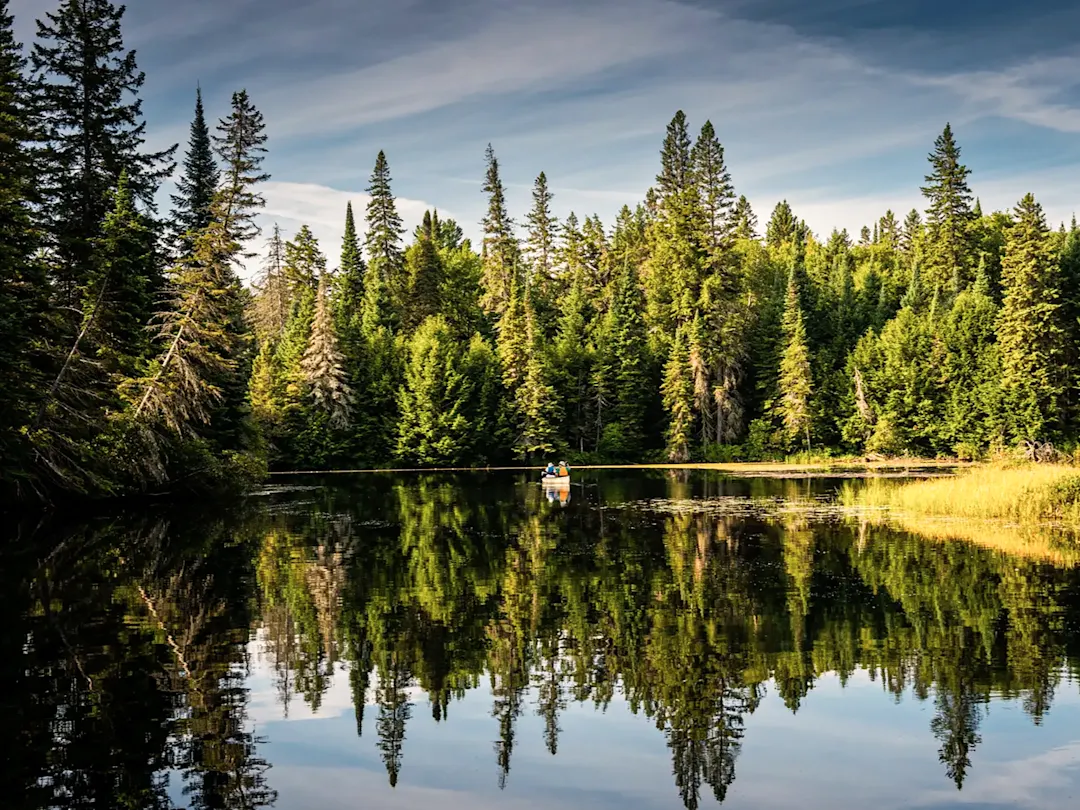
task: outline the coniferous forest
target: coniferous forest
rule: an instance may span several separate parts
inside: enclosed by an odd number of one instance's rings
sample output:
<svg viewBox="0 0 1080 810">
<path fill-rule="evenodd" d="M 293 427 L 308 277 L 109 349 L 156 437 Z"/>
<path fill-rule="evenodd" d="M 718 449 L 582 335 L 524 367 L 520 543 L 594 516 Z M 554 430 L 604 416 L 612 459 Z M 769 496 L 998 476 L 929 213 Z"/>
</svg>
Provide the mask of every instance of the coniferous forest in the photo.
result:
<svg viewBox="0 0 1080 810">
<path fill-rule="evenodd" d="M 41 20 L 31 48 L 16 42 L 7 0 L 0 2 L 0 473 L 5 500 L 242 488 L 270 470 L 533 463 L 562 455 L 574 462 L 756 460 L 807 452 L 978 456 L 992 449 L 1047 441 L 1069 450 L 1080 431 L 1080 229 L 1052 228 L 1032 193 L 1005 212 L 982 212 L 950 126 L 934 140 L 922 187 L 926 210 L 870 212 L 860 234 L 815 235 L 785 201 L 760 219 L 733 183 L 719 137 L 708 120 L 695 132 L 681 110 L 667 126 L 655 182 L 643 201 L 605 225 L 594 215 L 556 218 L 545 173 L 536 176 L 531 211 L 510 212 L 494 149 L 487 148 L 482 245 L 473 246 L 455 222 L 432 211 L 407 235 L 397 212 L 387 154 L 376 155 L 365 210 L 345 209 L 342 245 L 320 245 L 306 226 L 293 234 L 256 227 L 271 135 L 254 99 L 238 88 L 225 108 L 207 113 L 197 90 L 188 144 L 157 153 L 146 148 L 140 98 L 143 76 L 121 36 L 123 9 L 103 0 L 67 0 Z M 179 179 L 167 211 L 154 204 L 157 191 L 175 171 Z M 238 276 L 245 262 L 266 256 L 250 288 Z"/>
</svg>

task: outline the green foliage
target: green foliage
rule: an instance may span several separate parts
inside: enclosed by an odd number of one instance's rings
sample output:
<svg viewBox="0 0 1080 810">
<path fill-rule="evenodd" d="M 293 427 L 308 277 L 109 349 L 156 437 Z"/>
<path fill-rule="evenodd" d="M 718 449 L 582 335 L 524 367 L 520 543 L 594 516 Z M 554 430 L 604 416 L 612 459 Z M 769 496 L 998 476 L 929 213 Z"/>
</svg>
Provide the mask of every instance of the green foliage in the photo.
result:
<svg viewBox="0 0 1080 810">
<path fill-rule="evenodd" d="M 1010 229 L 1002 262 L 1004 296 L 998 328 L 1001 365 L 1001 388 L 1006 440 L 1044 440 L 1055 435 L 1062 425 L 1058 408 L 1065 388 L 1063 341 L 1064 334 L 1060 320 L 1060 270 L 1049 239 L 1050 235 L 1040 206 L 1029 193 L 1016 205 L 1015 223 Z"/>
<path fill-rule="evenodd" d="M 214 155 L 209 128 L 205 119 L 201 88 L 197 88 L 195 109 L 190 131 L 188 147 L 183 163 L 183 172 L 176 184 L 178 193 L 170 196 L 173 205 L 170 227 L 170 239 L 174 251 L 180 255 L 190 253 L 194 234 L 208 226 L 211 220 L 213 199 L 220 179 L 220 174 Z"/>
</svg>

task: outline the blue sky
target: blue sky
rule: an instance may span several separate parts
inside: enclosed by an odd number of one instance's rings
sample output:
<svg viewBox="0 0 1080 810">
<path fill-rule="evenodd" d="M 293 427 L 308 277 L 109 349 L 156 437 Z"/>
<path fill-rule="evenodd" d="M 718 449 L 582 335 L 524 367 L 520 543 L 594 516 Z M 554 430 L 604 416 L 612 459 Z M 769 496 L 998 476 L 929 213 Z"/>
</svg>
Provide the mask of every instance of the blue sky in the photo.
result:
<svg viewBox="0 0 1080 810">
<path fill-rule="evenodd" d="M 1008 208 L 1030 190 L 1055 224 L 1072 216 L 1080 183 L 1080 53 L 1075 40 L 1080 6 L 1067 2 L 957 4 L 866 0 L 718 0 L 393 0 L 378 3 L 353 0 L 139 0 L 127 9 L 125 35 L 147 77 L 144 106 L 152 145 L 185 142 L 197 81 L 214 120 L 225 113 L 231 91 L 244 86 L 267 118 L 269 141 L 266 225 L 277 220 L 290 236 L 303 221 L 311 225 L 335 266 L 346 200 L 360 208 L 376 152 L 385 148 L 406 226 L 415 226 L 427 205 L 453 216 L 475 240 L 486 203 L 481 188 L 486 143 L 494 144 L 514 217 L 521 220 L 529 206 L 531 182 L 542 169 L 554 190 L 557 215 L 598 213 L 608 225 L 620 206 L 638 202 L 656 175 L 664 129 L 676 109 L 684 109 L 695 132 L 709 117 L 723 142 L 736 191 L 747 195 L 763 224 L 781 197 L 821 235 L 840 225 L 855 233 L 890 207 L 900 214 L 919 206 L 927 154 L 946 121 L 951 121 L 985 209 Z M 20 36 L 31 39 L 34 18 L 57 5 L 51 0 L 12 0 Z"/>
</svg>

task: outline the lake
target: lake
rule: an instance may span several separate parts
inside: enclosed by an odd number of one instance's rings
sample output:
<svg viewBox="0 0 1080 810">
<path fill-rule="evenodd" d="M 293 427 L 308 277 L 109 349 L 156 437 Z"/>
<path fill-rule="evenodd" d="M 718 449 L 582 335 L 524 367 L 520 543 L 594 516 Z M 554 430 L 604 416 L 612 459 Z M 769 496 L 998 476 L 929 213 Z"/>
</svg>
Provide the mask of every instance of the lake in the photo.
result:
<svg viewBox="0 0 1080 810">
<path fill-rule="evenodd" d="M 578 472 L 569 491 L 546 490 L 524 472 L 385 474 L 282 478 L 221 513 L 188 505 L 133 514 L 11 525 L 0 555 L 0 794 L 4 808 L 440 808 L 792 808 L 1022 808 L 1071 806 L 1080 796 L 1080 569 L 1078 555 L 1052 538 L 1003 551 L 995 530 L 963 542 L 892 526 L 831 507 L 839 479 L 728 478 L 711 471 L 607 470 Z"/>
</svg>

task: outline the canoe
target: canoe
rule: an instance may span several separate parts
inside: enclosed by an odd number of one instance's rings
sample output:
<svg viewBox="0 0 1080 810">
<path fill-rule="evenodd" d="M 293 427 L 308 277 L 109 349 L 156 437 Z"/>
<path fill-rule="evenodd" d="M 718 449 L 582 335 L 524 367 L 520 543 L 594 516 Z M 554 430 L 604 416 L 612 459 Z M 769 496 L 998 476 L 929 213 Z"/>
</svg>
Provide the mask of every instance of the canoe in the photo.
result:
<svg viewBox="0 0 1080 810">
<path fill-rule="evenodd" d="M 570 482 L 570 475 L 564 476 L 543 476 L 541 479 L 541 483 L 545 485 L 553 486 L 568 485 Z"/>
</svg>

